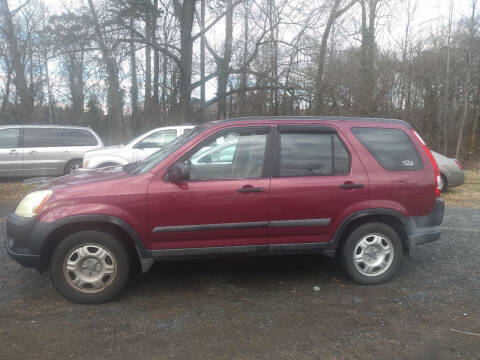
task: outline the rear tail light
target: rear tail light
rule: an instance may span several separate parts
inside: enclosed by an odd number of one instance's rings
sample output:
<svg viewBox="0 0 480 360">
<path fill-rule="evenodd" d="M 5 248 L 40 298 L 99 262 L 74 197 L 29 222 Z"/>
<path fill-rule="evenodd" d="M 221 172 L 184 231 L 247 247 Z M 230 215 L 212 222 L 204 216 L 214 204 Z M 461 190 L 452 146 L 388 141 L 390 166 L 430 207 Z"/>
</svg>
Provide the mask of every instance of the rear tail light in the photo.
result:
<svg viewBox="0 0 480 360">
<path fill-rule="evenodd" d="M 462 171 L 463 169 L 463 168 L 459 160 L 455 159 L 455 161 L 458 166 Z"/>
<path fill-rule="evenodd" d="M 442 180 L 440 174 L 439 168 L 436 161 L 425 142 L 423 140 L 417 132 L 413 129 L 412 130 L 412 131 L 415 136 L 420 142 L 432 165 L 434 170 L 435 184 L 435 193 L 436 197 L 439 197 L 441 192 L 442 184 Z"/>
</svg>

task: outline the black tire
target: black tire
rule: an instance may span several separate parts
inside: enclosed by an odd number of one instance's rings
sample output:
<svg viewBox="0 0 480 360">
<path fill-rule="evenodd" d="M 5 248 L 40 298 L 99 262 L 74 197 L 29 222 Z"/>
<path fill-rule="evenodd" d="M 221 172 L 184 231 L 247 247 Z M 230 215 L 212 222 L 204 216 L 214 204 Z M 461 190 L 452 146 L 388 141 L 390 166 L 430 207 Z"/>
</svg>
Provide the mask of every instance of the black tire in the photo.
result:
<svg viewBox="0 0 480 360">
<path fill-rule="evenodd" d="M 129 255 L 125 247 L 112 235 L 101 231 L 91 230 L 85 230 L 70 235 L 61 241 L 55 249 L 50 259 L 50 275 L 58 291 L 65 297 L 77 303 L 86 304 L 94 304 L 106 302 L 118 295 L 126 285 L 130 271 L 130 262 Z M 67 270 L 67 260 L 74 259 L 75 253 L 79 248 L 91 250 L 94 255 L 93 249 L 106 250 L 107 253 L 104 264 L 109 263 L 115 270 L 111 276 L 102 274 L 107 265 L 103 266 L 100 260 L 93 256 L 93 272 L 100 269 L 97 274 L 92 275 L 91 268 L 84 269 L 92 264 L 86 262 L 89 261 L 90 252 L 87 256 L 76 255 L 78 264 L 75 271 L 71 271 Z M 86 277 L 85 285 L 81 288 L 74 283 L 77 273 L 82 276 Z M 93 284 L 95 279 L 105 285 L 103 288 L 96 289 L 92 287 L 88 289 L 89 279 Z M 79 275 L 78 279 L 81 280 Z"/>
<path fill-rule="evenodd" d="M 442 174 L 441 173 L 442 185 L 441 191 L 442 193 L 447 192 L 448 188 L 448 181 L 446 177 Z"/>
<path fill-rule="evenodd" d="M 402 242 L 397 233 L 393 228 L 383 223 L 377 223 L 373 222 L 361 225 L 351 232 L 345 241 L 341 256 L 342 260 L 342 264 L 346 271 L 355 282 L 362 285 L 379 284 L 390 280 L 396 273 L 401 263 L 403 252 Z M 364 269 L 362 270 L 362 262 L 355 264 L 354 258 L 354 254 L 362 255 L 363 250 L 360 245 L 361 240 L 368 242 L 374 240 L 373 235 L 380 235 L 379 241 L 380 245 L 370 245 L 369 253 L 364 255 L 366 260 L 363 264 Z M 379 259 L 383 258 L 386 264 L 382 270 L 380 266 L 370 266 L 370 255 Z M 377 256 L 377 251 L 386 251 L 387 248 L 394 249 L 387 255 L 381 256 Z M 365 275 L 363 272 L 367 273 L 371 267 L 371 274 Z"/>
<path fill-rule="evenodd" d="M 80 159 L 73 159 L 75 160 L 71 160 L 66 164 L 64 174 L 66 175 L 71 174 L 77 171 L 78 171 L 78 169 L 82 167 L 82 160 Z"/>
</svg>

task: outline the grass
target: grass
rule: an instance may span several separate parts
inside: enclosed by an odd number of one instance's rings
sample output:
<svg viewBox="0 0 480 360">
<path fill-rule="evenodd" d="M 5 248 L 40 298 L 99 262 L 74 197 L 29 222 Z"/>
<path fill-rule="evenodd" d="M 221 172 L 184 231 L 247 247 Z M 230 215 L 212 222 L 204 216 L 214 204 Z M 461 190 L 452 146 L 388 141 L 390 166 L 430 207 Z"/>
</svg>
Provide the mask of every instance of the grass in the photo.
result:
<svg viewBox="0 0 480 360">
<path fill-rule="evenodd" d="M 16 202 L 20 201 L 23 197 L 39 185 L 30 185 L 24 184 L 20 182 L 0 182 L 0 202 Z"/>
<path fill-rule="evenodd" d="M 480 208 L 480 170 L 465 170 L 465 184 L 459 187 L 452 188 L 442 195 L 444 199 L 447 206 L 469 207 L 474 208 Z"/>
<path fill-rule="evenodd" d="M 459 187 L 452 188 L 442 195 L 447 206 L 469 207 L 474 208 L 480 208 L 480 170 L 465 170 L 465 184 Z M 37 185 L 31 185 L 23 184 L 20 182 L 0 182 L 0 202 L 18 202 L 28 193 L 32 191 Z"/>
</svg>

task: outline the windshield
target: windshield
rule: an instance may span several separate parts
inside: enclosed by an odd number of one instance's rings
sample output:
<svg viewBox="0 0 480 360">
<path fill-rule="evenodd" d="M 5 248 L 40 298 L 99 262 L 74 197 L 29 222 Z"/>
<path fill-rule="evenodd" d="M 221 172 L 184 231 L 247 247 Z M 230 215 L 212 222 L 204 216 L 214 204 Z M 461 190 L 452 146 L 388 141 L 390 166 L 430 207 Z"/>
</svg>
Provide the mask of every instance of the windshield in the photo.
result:
<svg viewBox="0 0 480 360">
<path fill-rule="evenodd" d="M 196 127 L 191 131 L 180 136 L 175 139 L 162 148 L 151 155 L 131 169 L 130 173 L 141 174 L 149 171 L 182 146 L 202 132 L 206 129 L 206 125 L 201 125 Z"/>
</svg>

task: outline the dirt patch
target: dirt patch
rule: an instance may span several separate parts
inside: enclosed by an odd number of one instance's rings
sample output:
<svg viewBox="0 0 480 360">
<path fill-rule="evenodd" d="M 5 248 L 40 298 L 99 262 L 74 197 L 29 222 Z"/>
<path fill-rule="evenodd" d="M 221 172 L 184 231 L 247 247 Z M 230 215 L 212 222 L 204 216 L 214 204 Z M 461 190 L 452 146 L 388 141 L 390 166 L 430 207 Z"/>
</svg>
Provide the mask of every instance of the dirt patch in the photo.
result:
<svg viewBox="0 0 480 360">
<path fill-rule="evenodd" d="M 459 187 L 452 188 L 442 195 L 444 199 L 447 206 L 469 207 L 472 208 L 480 208 L 480 171 L 476 170 L 465 170 L 465 184 Z"/>
<path fill-rule="evenodd" d="M 20 182 L 0 182 L 0 202 L 15 202 L 19 201 L 27 194 L 37 187 L 39 185 L 30 185 L 24 184 Z"/>
</svg>

